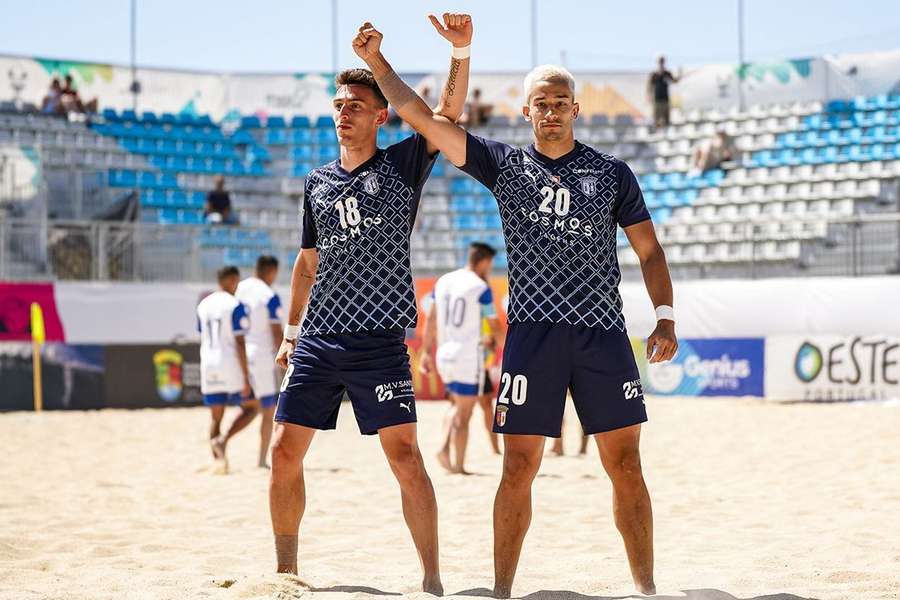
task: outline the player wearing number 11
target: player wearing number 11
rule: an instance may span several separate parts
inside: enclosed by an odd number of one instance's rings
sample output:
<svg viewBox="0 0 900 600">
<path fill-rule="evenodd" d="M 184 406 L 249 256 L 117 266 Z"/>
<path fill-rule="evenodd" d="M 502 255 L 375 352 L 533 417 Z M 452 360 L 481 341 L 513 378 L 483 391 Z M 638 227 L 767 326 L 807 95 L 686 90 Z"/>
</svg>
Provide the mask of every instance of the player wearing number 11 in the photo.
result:
<svg viewBox="0 0 900 600">
<path fill-rule="evenodd" d="M 509 597 L 524 537 L 531 519 L 531 485 L 540 465 L 545 437 L 559 437 L 567 388 L 571 391 L 584 431 L 596 438 L 602 463 L 612 481 L 616 524 L 623 537 L 634 581 L 641 593 L 654 593 L 651 507 L 639 460 L 640 424 L 647 420 L 640 379 L 625 327 L 618 285 L 620 277 L 616 251 L 616 229 L 621 225 L 639 257 L 649 295 L 657 309 L 658 325 L 647 341 L 651 363 L 672 358 L 677 347 L 672 309 L 672 288 L 667 266 L 635 176 L 623 161 L 574 140 L 573 125 L 579 113 L 573 76 L 564 69 L 550 66 L 536 68 L 525 78 L 522 114 L 533 130 L 534 143 L 524 149 L 474 136 L 432 111 L 393 71 L 380 51 L 381 34 L 371 27 L 361 33 L 374 41 L 365 59 L 389 101 L 404 120 L 441 150 L 450 161 L 491 189 L 498 202 L 506 242 L 509 268 L 509 322 L 495 417 L 495 431 L 504 434 L 504 469 L 494 506 L 494 595 Z"/>
</svg>

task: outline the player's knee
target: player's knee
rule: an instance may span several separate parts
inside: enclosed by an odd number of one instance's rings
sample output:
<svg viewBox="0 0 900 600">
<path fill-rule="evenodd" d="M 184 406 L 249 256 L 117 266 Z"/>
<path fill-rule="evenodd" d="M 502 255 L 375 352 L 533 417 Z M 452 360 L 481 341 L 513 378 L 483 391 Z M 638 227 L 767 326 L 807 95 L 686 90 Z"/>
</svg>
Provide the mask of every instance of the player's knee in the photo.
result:
<svg viewBox="0 0 900 600">
<path fill-rule="evenodd" d="M 538 471 L 540 463 L 539 456 L 535 456 L 530 453 L 512 451 L 508 449 L 504 455 L 503 470 L 503 481 L 507 484 L 529 484 L 535 477 Z"/>
<path fill-rule="evenodd" d="M 392 470 L 400 482 L 412 480 L 424 474 L 424 467 L 421 455 L 417 446 L 413 443 L 403 443 L 401 444 L 395 444 L 387 454 L 387 457 Z"/>
<path fill-rule="evenodd" d="M 617 483 L 626 484 L 639 482 L 642 478 L 642 470 L 639 452 L 635 450 L 620 453 L 606 461 L 607 462 L 606 469 L 613 483 Z"/>
<path fill-rule="evenodd" d="M 287 442 L 283 436 L 279 436 L 273 442 L 271 448 L 272 472 L 274 476 L 284 473 L 294 471 L 300 466 L 302 459 L 299 449 Z"/>
</svg>

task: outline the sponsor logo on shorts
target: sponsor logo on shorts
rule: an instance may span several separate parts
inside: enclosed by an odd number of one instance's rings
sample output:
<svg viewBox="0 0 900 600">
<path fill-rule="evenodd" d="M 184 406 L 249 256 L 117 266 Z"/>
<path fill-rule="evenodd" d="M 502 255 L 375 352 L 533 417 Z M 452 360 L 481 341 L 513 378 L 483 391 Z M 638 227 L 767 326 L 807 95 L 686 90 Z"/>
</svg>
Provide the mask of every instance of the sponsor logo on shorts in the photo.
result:
<svg viewBox="0 0 900 600">
<path fill-rule="evenodd" d="M 643 396 L 641 380 L 639 378 L 634 380 L 625 382 L 622 386 L 625 400 L 629 400 L 636 399 Z"/>
<path fill-rule="evenodd" d="M 496 422 L 498 427 L 502 427 L 506 424 L 507 413 L 510 407 L 503 405 L 498 405 L 496 411 Z"/>
<path fill-rule="evenodd" d="M 376 386 L 374 390 L 379 403 L 391 400 L 396 398 L 409 397 L 414 396 L 412 380 L 408 379 L 383 384 Z"/>
<path fill-rule="evenodd" d="M 411 408 L 412 402 L 402 403 L 402 401 L 399 405 L 404 408 L 411 414 Z"/>
</svg>

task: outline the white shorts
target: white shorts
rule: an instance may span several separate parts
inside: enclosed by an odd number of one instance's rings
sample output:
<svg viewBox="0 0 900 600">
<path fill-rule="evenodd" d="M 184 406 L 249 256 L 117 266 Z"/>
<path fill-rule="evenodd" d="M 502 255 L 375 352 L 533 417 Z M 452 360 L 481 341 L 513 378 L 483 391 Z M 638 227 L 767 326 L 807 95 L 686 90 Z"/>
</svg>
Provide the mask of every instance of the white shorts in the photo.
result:
<svg viewBox="0 0 900 600">
<path fill-rule="evenodd" d="M 249 363 L 250 379 L 252 389 L 256 398 L 261 400 L 276 395 L 277 391 L 275 367 L 275 357 L 266 353 L 261 353 L 253 358 Z"/>
<path fill-rule="evenodd" d="M 450 341 L 439 346 L 436 353 L 436 364 L 437 370 L 446 387 L 452 392 L 464 395 L 479 395 L 484 384 L 483 379 L 485 370 L 483 349 L 480 344 L 464 344 Z"/>
</svg>

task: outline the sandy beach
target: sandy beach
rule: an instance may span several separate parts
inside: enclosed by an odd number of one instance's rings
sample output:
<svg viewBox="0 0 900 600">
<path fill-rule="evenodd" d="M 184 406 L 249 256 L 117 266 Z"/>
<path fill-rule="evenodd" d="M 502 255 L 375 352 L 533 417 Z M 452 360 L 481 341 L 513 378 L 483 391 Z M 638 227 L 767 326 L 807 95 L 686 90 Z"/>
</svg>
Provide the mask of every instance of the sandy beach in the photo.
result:
<svg viewBox="0 0 900 600">
<path fill-rule="evenodd" d="M 317 435 L 307 461 L 307 509 L 301 532 L 301 578 L 276 576 L 267 505 L 267 472 L 255 467 L 259 422 L 236 438 L 230 448 L 232 474 L 217 477 L 210 469 L 206 409 L 28 413 L 0 414 L 0 598 L 6 599 L 365 598 L 400 595 L 428 598 L 417 590 L 421 571 L 400 511 L 399 493 L 375 438 L 359 436 L 349 405 L 343 406 L 338 431 Z M 881 404 L 779 405 L 747 400 L 648 399 L 651 421 L 644 429 L 643 460 L 655 515 L 656 577 L 660 598 L 701 600 L 819 598 L 864 600 L 900 597 L 900 407 Z M 612 521 L 610 487 L 591 444 L 588 457 L 546 457 L 534 490 L 535 517 L 524 548 L 513 595 L 534 599 L 622 598 L 634 593 L 621 541 Z M 438 495 L 443 581 L 448 595 L 482 596 L 492 584 L 491 510 L 501 459 L 490 454 L 480 422 L 473 422 L 469 466 L 472 477 L 452 476 L 442 471 L 434 458 L 444 403 L 419 403 L 419 439 Z M 577 427 L 568 428 L 567 452 L 577 451 Z"/>
</svg>

